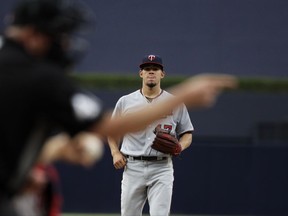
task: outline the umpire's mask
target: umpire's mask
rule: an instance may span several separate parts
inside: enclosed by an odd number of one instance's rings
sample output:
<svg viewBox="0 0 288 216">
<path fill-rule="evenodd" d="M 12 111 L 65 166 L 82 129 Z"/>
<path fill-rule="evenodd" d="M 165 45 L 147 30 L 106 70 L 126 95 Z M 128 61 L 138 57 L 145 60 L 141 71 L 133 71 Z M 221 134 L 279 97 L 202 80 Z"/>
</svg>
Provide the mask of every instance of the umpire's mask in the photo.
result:
<svg viewBox="0 0 288 216">
<path fill-rule="evenodd" d="M 79 0 L 22 0 L 16 7 L 12 16 L 12 25 L 20 26 L 31 25 L 35 27 L 38 31 L 48 35 L 52 38 L 52 45 L 47 57 L 51 60 L 65 67 L 70 66 L 82 57 L 89 46 L 88 45 L 88 40 L 86 40 L 88 33 L 91 33 L 95 23 L 94 17 L 92 11 Z"/>
</svg>

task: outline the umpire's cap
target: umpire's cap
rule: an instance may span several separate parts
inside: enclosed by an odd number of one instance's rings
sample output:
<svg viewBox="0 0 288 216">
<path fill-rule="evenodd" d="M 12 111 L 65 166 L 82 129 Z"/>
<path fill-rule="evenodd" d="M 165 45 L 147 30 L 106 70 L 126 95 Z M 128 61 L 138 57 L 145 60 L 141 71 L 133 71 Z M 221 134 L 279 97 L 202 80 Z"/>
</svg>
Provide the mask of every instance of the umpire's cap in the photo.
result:
<svg viewBox="0 0 288 216">
<path fill-rule="evenodd" d="M 57 35 L 64 33 L 69 33 L 73 32 L 79 28 L 84 24 L 88 24 L 90 21 L 87 15 L 87 11 L 83 11 L 84 9 L 76 1 L 68 0 L 21 0 L 18 4 L 14 10 L 12 16 L 12 25 L 22 26 L 29 25 L 34 26 L 37 30 L 41 32 L 52 36 Z"/>
<path fill-rule="evenodd" d="M 138 66 L 142 69 L 147 65 L 156 65 L 158 66 L 163 70 L 164 67 L 162 62 L 162 58 L 158 55 L 151 55 L 153 54 L 144 56 L 143 60 L 142 58 L 142 63 Z"/>
</svg>

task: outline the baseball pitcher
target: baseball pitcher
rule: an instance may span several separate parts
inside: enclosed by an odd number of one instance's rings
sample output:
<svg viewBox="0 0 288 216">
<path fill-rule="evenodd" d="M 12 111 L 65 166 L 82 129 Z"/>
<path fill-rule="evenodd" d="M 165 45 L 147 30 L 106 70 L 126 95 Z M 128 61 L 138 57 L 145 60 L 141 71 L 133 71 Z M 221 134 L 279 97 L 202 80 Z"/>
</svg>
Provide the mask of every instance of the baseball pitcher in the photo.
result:
<svg viewBox="0 0 288 216">
<path fill-rule="evenodd" d="M 168 216 L 170 212 L 174 175 L 172 159 L 178 155 L 191 144 L 193 127 L 188 113 L 186 108 L 183 104 L 172 111 L 167 115 L 163 115 L 162 118 L 148 125 L 144 130 L 133 133 L 128 133 L 123 138 L 110 138 L 109 143 L 115 168 L 120 169 L 125 167 L 123 174 L 122 184 L 121 205 L 121 216 L 141 216 L 145 201 L 148 200 L 151 216 Z M 148 105 L 147 109 L 151 109 L 150 112 L 153 113 L 153 108 L 149 108 L 149 104 L 158 103 L 174 96 L 161 88 L 161 80 L 165 75 L 161 57 L 154 55 L 145 56 L 140 66 L 139 74 L 142 79 L 142 87 L 141 89 L 121 97 L 118 101 L 114 109 L 113 116 L 123 116 L 134 112 L 144 106 Z M 119 150 L 120 140 L 122 140 L 121 150 Z"/>
</svg>

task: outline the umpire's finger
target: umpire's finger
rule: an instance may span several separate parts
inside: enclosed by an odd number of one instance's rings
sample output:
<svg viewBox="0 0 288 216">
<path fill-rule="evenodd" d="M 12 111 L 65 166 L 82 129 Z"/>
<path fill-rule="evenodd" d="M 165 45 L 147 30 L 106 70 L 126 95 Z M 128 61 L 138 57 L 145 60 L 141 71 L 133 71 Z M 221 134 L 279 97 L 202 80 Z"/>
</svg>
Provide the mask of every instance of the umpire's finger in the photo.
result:
<svg viewBox="0 0 288 216">
<path fill-rule="evenodd" d="M 199 79 L 205 80 L 217 88 L 224 89 L 224 88 L 228 88 L 232 89 L 237 88 L 239 82 L 237 77 L 232 75 L 226 74 L 202 74 L 194 77 L 194 78 Z"/>
</svg>

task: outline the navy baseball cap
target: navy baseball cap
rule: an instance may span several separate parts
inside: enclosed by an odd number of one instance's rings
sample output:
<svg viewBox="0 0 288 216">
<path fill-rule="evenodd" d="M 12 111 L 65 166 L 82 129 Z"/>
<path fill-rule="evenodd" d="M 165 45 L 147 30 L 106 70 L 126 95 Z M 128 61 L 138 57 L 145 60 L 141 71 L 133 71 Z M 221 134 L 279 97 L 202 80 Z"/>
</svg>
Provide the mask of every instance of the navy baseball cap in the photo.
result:
<svg viewBox="0 0 288 216">
<path fill-rule="evenodd" d="M 147 65 L 157 65 L 161 67 L 162 70 L 164 66 L 163 67 L 162 59 L 161 57 L 157 55 L 151 55 L 153 54 L 144 56 L 143 60 L 142 58 L 142 62 L 139 66 L 142 70 L 144 66 Z"/>
</svg>

